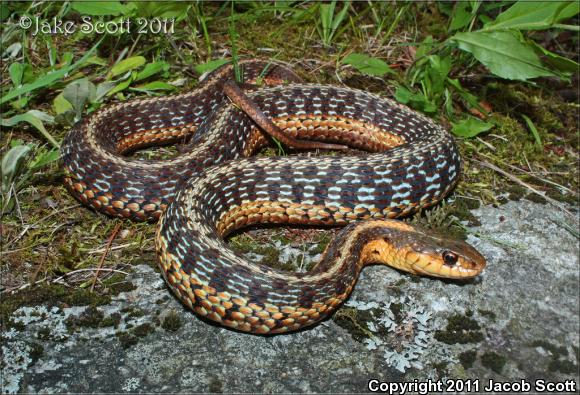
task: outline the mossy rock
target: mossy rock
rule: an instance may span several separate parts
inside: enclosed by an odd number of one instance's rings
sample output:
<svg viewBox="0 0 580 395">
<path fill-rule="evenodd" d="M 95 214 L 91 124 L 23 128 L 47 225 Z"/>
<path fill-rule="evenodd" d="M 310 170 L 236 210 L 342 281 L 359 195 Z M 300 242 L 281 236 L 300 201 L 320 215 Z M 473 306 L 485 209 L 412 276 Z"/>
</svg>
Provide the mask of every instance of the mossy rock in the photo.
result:
<svg viewBox="0 0 580 395">
<path fill-rule="evenodd" d="M 72 289 L 59 285 L 42 285 L 24 290 L 12 295 L 3 297 L 0 306 L 0 312 L 3 326 L 9 324 L 9 319 L 12 313 L 19 308 L 25 306 L 35 306 L 42 305 L 66 307 L 71 306 L 90 306 L 94 307 L 107 304 L 111 302 L 111 297 L 107 295 L 102 295 L 79 288 Z"/>
<path fill-rule="evenodd" d="M 103 312 L 93 306 L 89 306 L 78 316 L 71 316 L 67 318 L 66 323 L 69 328 L 83 327 L 87 327 L 96 328 L 100 326 L 104 318 Z"/>
<path fill-rule="evenodd" d="M 175 310 L 171 310 L 165 317 L 161 325 L 161 327 L 167 331 L 171 332 L 175 332 L 180 329 L 183 325 L 183 323 L 180 316 L 179 315 Z"/>
<path fill-rule="evenodd" d="M 471 368 L 476 360 L 477 355 L 477 351 L 475 350 L 470 350 L 468 351 L 462 352 L 459 356 L 459 360 L 464 369 L 468 369 Z"/>
<path fill-rule="evenodd" d="M 505 365 L 507 361 L 507 358 L 495 352 L 491 351 L 484 353 L 481 357 L 481 362 L 483 366 L 490 369 L 496 373 L 501 374 Z"/>
<path fill-rule="evenodd" d="M 438 341 L 448 344 L 460 344 L 477 343 L 481 342 L 484 338 L 481 328 L 477 321 L 467 315 L 454 314 L 448 318 L 448 323 L 445 330 L 437 330 L 434 336 Z"/>
</svg>

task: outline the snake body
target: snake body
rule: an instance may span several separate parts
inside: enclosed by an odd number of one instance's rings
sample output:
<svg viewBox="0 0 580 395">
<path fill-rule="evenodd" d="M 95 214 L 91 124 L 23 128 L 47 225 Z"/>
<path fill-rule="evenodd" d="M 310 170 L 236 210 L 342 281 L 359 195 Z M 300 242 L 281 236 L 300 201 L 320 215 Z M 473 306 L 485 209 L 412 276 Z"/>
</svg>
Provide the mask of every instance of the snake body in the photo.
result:
<svg viewBox="0 0 580 395">
<path fill-rule="evenodd" d="M 390 100 L 351 88 L 294 83 L 257 89 L 247 96 L 283 131 L 294 138 L 344 144 L 371 152 L 367 154 L 348 156 L 249 157 L 269 140 L 244 112 L 223 98 L 209 100 L 207 87 L 195 93 L 118 105 L 100 112 L 84 121 L 67 139 L 63 155 L 69 188 L 79 199 L 108 214 L 141 220 L 156 217 L 166 208 L 157 228 L 156 243 L 160 269 L 172 291 L 197 314 L 220 324 L 243 331 L 261 334 L 286 332 L 312 325 L 332 313 L 350 293 L 363 266 L 374 263 L 385 263 L 410 272 L 444 277 L 469 278 L 479 274 L 485 265 L 485 259 L 469 245 L 433 235 L 390 218 L 402 216 L 439 202 L 456 184 L 460 171 L 460 158 L 453 140 L 445 130 L 428 119 Z M 347 225 L 329 245 L 320 262 L 308 273 L 289 273 L 250 262 L 229 248 L 224 239 L 231 232 L 258 223 L 317 225 Z M 127 148 L 149 144 L 156 139 L 142 136 L 194 133 L 194 142 L 185 153 L 167 162 L 138 162 L 119 157 Z M 200 106 L 191 103 L 199 94 L 212 115 L 202 121 Z M 130 120 L 130 127 L 125 127 L 121 120 Z"/>
</svg>

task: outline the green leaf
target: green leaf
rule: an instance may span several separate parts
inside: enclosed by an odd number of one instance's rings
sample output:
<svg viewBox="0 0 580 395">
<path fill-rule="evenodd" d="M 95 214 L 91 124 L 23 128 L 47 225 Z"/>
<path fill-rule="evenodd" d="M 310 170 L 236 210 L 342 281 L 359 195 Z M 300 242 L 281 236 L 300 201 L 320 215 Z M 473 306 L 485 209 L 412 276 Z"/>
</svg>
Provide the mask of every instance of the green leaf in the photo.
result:
<svg viewBox="0 0 580 395">
<path fill-rule="evenodd" d="M 502 13 L 492 22 L 485 25 L 483 31 L 511 29 L 524 30 L 538 30 L 547 29 L 551 27 L 556 23 L 574 16 L 580 12 L 580 3 L 576 1 L 567 2 L 557 1 L 533 2 L 523 1 L 519 1 Z"/>
<path fill-rule="evenodd" d="M 162 71 L 167 71 L 169 68 L 169 63 L 161 61 L 159 62 L 155 62 L 146 64 L 143 70 L 139 71 L 135 78 L 135 81 L 139 81 L 147 78 Z"/>
<path fill-rule="evenodd" d="M 51 163 L 59 160 L 60 156 L 60 150 L 55 148 L 49 151 L 43 150 L 38 154 L 36 156 L 30 164 L 29 167 L 32 170 L 37 170 Z"/>
<path fill-rule="evenodd" d="M 128 58 L 120 62 L 113 66 L 109 73 L 110 77 L 113 77 L 127 72 L 128 71 L 141 67 L 142 65 L 146 63 L 146 59 L 142 56 L 137 56 Z"/>
<path fill-rule="evenodd" d="M 72 8 L 78 12 L 83 15 L 100 16 L 108 15 L 117 16 L 125 13 L 125 7 L 118 1 L 72 1 Z"/>
<path fill-rule="evenodd" d="M 15 62 L 10 65 L 9 69 L 9 73 L 12 83 L 14 87 L 19 87 L 17 86 L 21 85 L 24 73 L 24 67 L 21 63 L 17 63 Z"/>
<path fill-rule="evenodd" d="M 89 58 L 86 61 L 87 64 L 92 64 L 100 66 L 107 66 L 108 64 L 107 60 L 98 56 L 93 56 Z"/>
<path fill-rule="evenodd" d="M 424 95 L 420 94 L 414 93 L 402 86 L 399 86 L 396 91 L 394 96 L 396 100 L 401 103 L 406 104 L 414 108 L 427 113 L 433 113 L 437 111 L 437 106 L 426 98 Z"/>
<path fill-rule="evenodd" d="M 202 74 L 204 73 L 213 71 L 217 69 L 223 65 L 229 63 L 230 61 L 231 60 L 223 59 L 216 59 L 203 64 L 196 65 L 194 68 L 197 73 Z"/>
<path fill-rule="evenodd" d="M 72 82 L 65 87 L 63 91 L 63 96 L 74 108 L 76 115 L 76 121 L 80 120 L 85 103 L 94 101 L 96 94 L 96 90 L 94 85 L 86 77 Z"/>
<path fill-rule="evenodd" d="M 452 129 L 453 134 L 460 137 L 469 138 L 473 137 L 479 134 L 487 131 L 495 125 L 485 122 L 473 117 L 469 117 L 456 123 L 451 122 L 453 126 Z"/>
<path fill-rule="evenodd" d="M 539 133 L 533 122 L 529 117 L 524 114 L 521 114 L 525 121 L 533 136 L 535 140 L 536 146 L 541 147 L 543 146 Z"/>
<path fill-rule="evenodd" d="M 0 99 L 0 104 L 2 104 L 17 97 L 40 88 L 51 85 L 54 82 L 61 79 L 74 70 L 81 66 L 90 57 L 103 40 L 101 39 L 80 59 L 76 63 L 64 67 L 58 70 L 50 72 L 41 77 L 37 78 L 34 82 L 23 85 L 19 88 L 12 90 Z"/>
<path fill-rule="evenodd" d="M 436 44 L 432 36 L 428 35 L 421 43 L 418 47 L 415 54 L 415 59 L 419 59 L 423 57 L 429 53 Z"/>
<path fill-rule="evenodd" d="M 146 91 L 167 90 L 171 90 L 175 89 L 175 86 L 169 84 L 161 81 L 154 81 L 149 83 L 137 86 L 131 88 L 131 90 L 138 91 Z"/>
<path fill-rule="evenodd" d="M 115 87 L 115 82 L 111 81 L 104 81 L 96 86 L 96 90 L 94 102 L 100 102 L 103 97 L 108 94 L 109 91 Z"/>
<path fill-rule="evenodd" d="M 480 105 L 478 97 L 472 94 L 464 88 L 461 85 L 458 79 L 447 78 L 447 83 L 454 88 L 467 103 L 473 108 L 477 109 L 483 113 L 488 113 L 488 111 Z"/>
<path fill-rule="evenodd" d="M 8 18 L 9 14 L 10 16 L 10 11 L 5 1 L 0 4 L 0 20 L 3 21 Z"/>
<path fill-rule="evenodd" d="M 472 13 L 467 9 L 471 8 L 469 2 L 464 1 L 460 1 L 455 4 L 453 9 L 452 18 L 449 27 L 449 31 L 454 31 L 463 28 L 469 24 L 472 18 Z"/>
<path fill-rule="evenodd" d="M 427 57 L 430 66 L 426 68 L 426 74 L 431 85 L 428 91 L 430 99 L 443 93 L 447 76 L 451 69 L 451 57 L 441 57 L 437 55 L 431 55 Z"/>
<path fill-rule="evenodd" d="M 176 20 L 180 20 L 186 17 L 188 8 L 191 6 L 190 2 L 182 1 L 173 1 L 169 2 L 141 2 L 136 9 L 138 15 L 144 17 L 167 18 L 176 18 Z"/>
<path fill-rule="evenodd" d="M 549 65 L 552 69 L 557 70 L 564 73 L 576 73 L 579 68 L 579 64 L 573 60 L 563 57 L 552 52 L 544 48 L 533 41 L 529 40 L 529 44 L 533 47 L 537 54 L 541 57 L 544 64 Z"/>
<path fill-rule="evenodd" d="M 532 47 L 519 41 L 511 32 L 482 32 L 460 33 L 455 34 L 450 40 L 454 41 L 458 44 L 459 48 L 467 52 L 472 53 L 474 57 L 488 68 L 490 72 L 500 77 L 507 79 L 524 81 L 533 78 L 544 76 L 557 76 L 557 74 L 543 66 L 539 58 Z"/>
<path fill-rule="evenodd" d="M 35 110 L 31 110 L 26 113 L 17 115 L 8 119 L 0 119 L 0 125 L 6 127 L 11 127 L 21 122 L 26 122 L 38 129 L 41 133 L 54 147 L 58 148 L 59 146 L 58 142 L 48 133 L 44 126 L 43 122 L 53 122 L 54 118 L 43 112 Z"/>
<path fill-rule="evenodd" d="M 387 63 L 380 59 L 375 58 L 359 53 L 351 53 L 342 60 L 342 63 L 351 65 L 361 72 L 369 75 L 381 77 L 388 73 L 394 73 Z"/>
<path fill-rule="evenodd" d="M 63 94 L 62 92 L 58 95 L 57 95 L 53 101 L 53 109 L 56 114 L 61 114 L 73 109 L 73 105 L 70 102 L 65 99 Z"/>
<path fill-rule="evenodd" d="M 31 146 L 27 145 L 19 145 L 12 148 L 6 153 L 4 155 L 1 163 L 2 177 L 2 192 L 7 193 L 10 189 L 12 182 L 19 172 L 22 166 L 24 160 L 31 150 Z"/>
<path fill-rule="evenodd" d="M 128 79 L 120 83 L 106 93 L 107 96 L 109 96 L 122 91 L 129 87 L 132 82 L 132 78 L 128 78 Z"/>
</svg>

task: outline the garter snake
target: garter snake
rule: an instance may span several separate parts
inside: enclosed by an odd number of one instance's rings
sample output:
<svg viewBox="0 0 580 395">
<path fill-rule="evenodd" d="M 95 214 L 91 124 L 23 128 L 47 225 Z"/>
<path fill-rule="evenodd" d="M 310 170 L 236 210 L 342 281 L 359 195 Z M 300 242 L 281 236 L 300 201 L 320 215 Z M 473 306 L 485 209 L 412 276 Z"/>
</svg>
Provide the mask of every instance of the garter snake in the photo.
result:
<svg viewBox="0 0 580 395">
<path fill-rule="evenodd" d="M 248 92 L 246 97 L 293 141 L 315 140 L 324 144 L 342 144 L 370 152 L 362 155 L 261 157 L 250 156 L 269 141 L 267 136 L 246 113 L 224 97 L 223 83 L 231 74 L 231 67 L 218 70 L 196 91 L 164 98 L 140 99 L 103 108 L 75 127 L 64 141 L 63 156 L 68 189 L 81 201 L 106 214 L 138 220 L 155 219 L 163 213 L 155 237 L 159 264 L 165 279 L 176 296 L 199 315 L 223 325 L 247 332 L 262 334 L 286 332 L 312 325 L 331 314 L 352 291 L 362 266 L 374 263 L 386 263 L 411 273 L 454 278 L 472 278 L 485 268 L 485 259 L 469 244 L 440 237 L 393 219 L 437 203 L 456 185 L 460 172 L 460 157 L 450 134 L 429 119 L 393 101 L 355 89 L 301 83 L 290 70 L 274 64 L 264 78 L 273 84 Z M 320 262 L 308 273 L 289 273 L 248 261 L 229 247 L 224 239 L 231 232 L 254 224 L 347 225 L 328 246 Z M 138 161 L 122 155 L 145 146 L 165 143 L 193 136 L 192 141 L 178 157 L 164 161 Z M 244 71 L 251 80 L 264 65 L 248 61 Z M 274 85 L 283 80 L 292 82 L 287 85 Z"/>
</svg>

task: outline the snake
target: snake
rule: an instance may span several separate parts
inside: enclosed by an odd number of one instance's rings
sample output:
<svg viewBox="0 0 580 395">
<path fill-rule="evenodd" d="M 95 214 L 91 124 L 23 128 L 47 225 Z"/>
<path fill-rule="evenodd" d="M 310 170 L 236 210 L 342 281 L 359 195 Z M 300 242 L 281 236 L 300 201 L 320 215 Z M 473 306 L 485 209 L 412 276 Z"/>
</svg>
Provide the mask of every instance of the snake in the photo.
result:
<svg viewBox="0 0 580 395">
<path fill-rule="evenodd" d="M 462 166 L 457 146 L 448 132 L 429 118 L 387 98 L 353 88 L 305 83 L 283 63 L 248 60 L 240 63 L 244 80 L 262 83 L 236 96 L 231 89 L 235 66 L 226 65 L 211 73 L 197 89 L 181 94 L 133 100 L 110 105 L 96 111 L 73 127 L 63 142 L 62 154 L 67 188 L 79 200 L 102 214 L 139 221 L 158 221 L 155 238 L 158 265 L 169 288 L 181 302 L 206 321 L 243 332 L 265 335 L 291 332 L 310 327 L 327 318 L 349 297 L 364 266 L 384 264 L 412 274 L 463 280 L 477 277 L 487 265 L 484 257 L 471 245 L 396 219 L 439 203 L 457 184 Z M 269 225 L 343 227 L 325 249 L 317 265 L 305 272 L 289 272 L 249 260 L 228 245 L 227 237 L 247 227 Z M 299 148 L 353 148 L 347 155 L 314 155 L 306 154 L 273 157 L 253 155 L 272 141 L 273 130 Z M 169 144 L 186 141 L 177 157 L 144 161 L 127 154 L 144 147 Z"/>
</svg>

